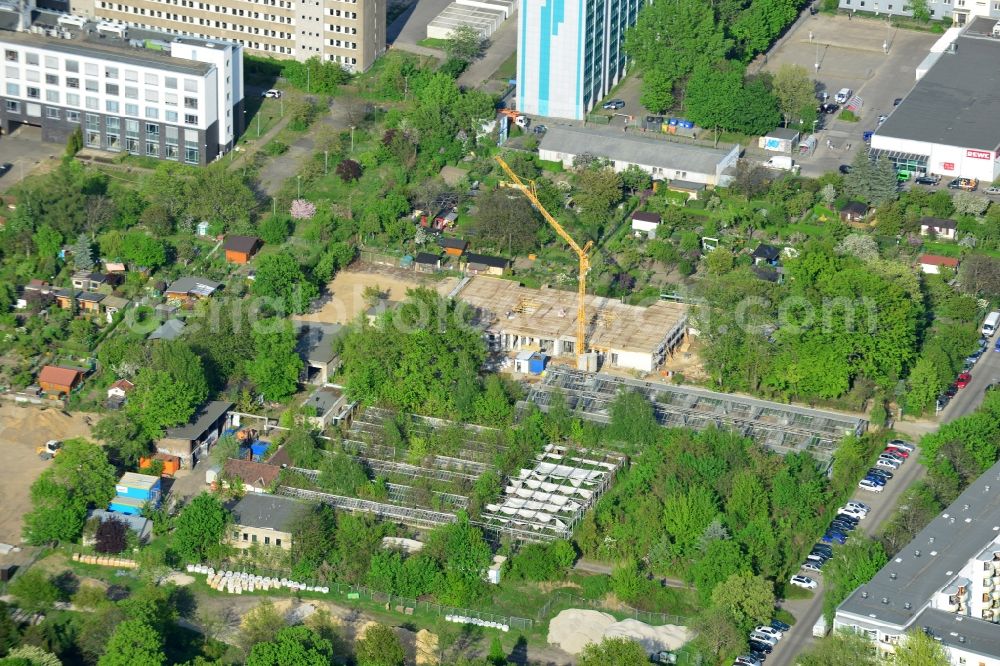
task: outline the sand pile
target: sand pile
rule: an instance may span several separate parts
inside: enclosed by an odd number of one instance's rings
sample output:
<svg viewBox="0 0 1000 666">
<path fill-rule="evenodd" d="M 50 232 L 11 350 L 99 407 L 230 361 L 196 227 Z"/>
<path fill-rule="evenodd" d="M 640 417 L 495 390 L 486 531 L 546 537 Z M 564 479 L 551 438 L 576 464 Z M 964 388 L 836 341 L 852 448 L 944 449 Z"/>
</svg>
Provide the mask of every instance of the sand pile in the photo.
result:
<svg viewBox="0 0 1000 666">
<path fill-rule="evenodd" d="M 693 638 L 693 632 L 683 626 L 669 625 L 655 627 L 633 619 L 618 621 L 609 614 L 591 610 L 570 609 L 560 613 L 550 621 L 548 642 L 571 654 L 579 654 L 587 644 L 600 642 L 604 637 L 625 637 L 637 641 L 650 653 L 666 650 L 675 650 Z"/>
<path fill-rule="evenodd" d="M 440 662 L 438 656 L 438 649 L 439 641 L 437 635 L 426 630 L 426 629 L 422 629 L 416 633 L 415 648 L 416 664 L 419 666 L 438 666 Z"/>
</svg>

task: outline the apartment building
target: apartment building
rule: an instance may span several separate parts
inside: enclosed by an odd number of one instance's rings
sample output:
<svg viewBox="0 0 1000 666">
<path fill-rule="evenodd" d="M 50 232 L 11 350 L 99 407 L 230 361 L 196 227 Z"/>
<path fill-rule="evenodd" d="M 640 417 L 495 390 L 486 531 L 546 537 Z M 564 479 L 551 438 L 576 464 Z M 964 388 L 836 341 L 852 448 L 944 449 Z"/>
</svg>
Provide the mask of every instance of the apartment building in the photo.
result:
<svg viewBox="0 0 1000 666">
<path fill-rule="evenodd" d="M 635 24 L 639 10 L 646 0 L 542 0 L 536 3 L 522 3 L 519 16 L 517 75 L 517 109 L 528 114 L 550 117 L 582 120 L 625 74 L 626 62 L 624 43 L 626 30 Z"/>
<path fill-rule="evenodd" d="M 228 40 L 238 43 L 252 55 L 279 58 L 294 58 L 302 62 L 313 57 L 340 64 L 350 71 L 366 71 L 385 50 L 386 3 L 381 0 L 66 0 L 68 11 L 75 15 L 125 24 L 181 36 Z"/>
<path fill-rule="evenodd" d="M 924 631 L 943 645 L 953 666 L 1000 666 L 1000 503 L 1000 466 L 999 462 L 979 478 L 905 547 L 868 583 L 861 586 L 837 608 L 834 628 L 857 631 L 869 636 L 881 653 L 892 653 L 904 634 L 911 631 Z"/>
<path fill-rule="evenodd" d="M 126 153 L 204 166 L 231 149 L 243 126 L 243 79 L 242 48 L 234 43 L 182 38 L 167 43 L 146 38 L 128 40 L 100 31 L 101 25 L 84 24 L 72 30 L 58 23 L 58 15 L 35 11 L 37 18 L 27 31 L 4 30 L 7 14 L 0 11 L 0 50 L 3 54 L 3 68 L 0 72 L 0 130 L 6 133 L 23 124 L 41 127 L 43 141 L 62 143 L 78 128 L 82 131 L 84 147 L 115 153 Z"/>
<path fill-rule="evenodd" d="M 927 8 L 932 20 L 951 19 L 956 26 L 963 26 L 977 17 L 1000 18 L 1000 0 L 927 0 Z M 840 10 L 870 12 L 878 15 L 885 14 L 908 16 L 913 16 L 912 3 L 904 0 L 839 0 L 839 6 Z"/>
</svg>

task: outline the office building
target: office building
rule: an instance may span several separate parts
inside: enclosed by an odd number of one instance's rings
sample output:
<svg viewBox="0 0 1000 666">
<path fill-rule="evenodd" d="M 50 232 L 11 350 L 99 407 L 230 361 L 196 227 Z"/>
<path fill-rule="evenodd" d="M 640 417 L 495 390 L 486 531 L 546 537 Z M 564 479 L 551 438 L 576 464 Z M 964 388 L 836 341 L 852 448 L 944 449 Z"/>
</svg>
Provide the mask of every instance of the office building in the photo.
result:
<svg viewBox="0 0 1000 666">
<path fill-rule="evenodd" d="M 931 20 L 951 19 L 954 25 L 960 26 L 964 25 L 977 17 L 1000 18 L 1000 0 L 927 0 L 927 6 Z M 875 13 L 877 15 L 886 15 L 913 16 L 913 10 L 912 3 L 902 0 L 839 0 L 839 9 L 847 11 L 858 11 Z"/>
<path fill-rule="evenodd" d="M 35 11 L 36 19 L 24 32 L 25 21 L 17 23 L 10 12 L 0 12 L 0 28 L 0 42 L 5 67 L 0 72 L 0 130 L 7 134 L 20 125 L 40 126 L 43 140 L 63 144 L 74 130 L 81 129 L 84 147 L 116 153 L 127 153 L 203 166 L 230 150 L 243 128 L 242 48 L 234 43 L 182 38 L 167 42 L 145 39 L 126 40 L 86 21 L 72 26 L 59 21 L 59 15 Z"/>
<path fill-rule="evenodd" d="M 1000 509 L 1000 466 L 998 462 L 967 488 L 958 499 L 928 525 L 869 582 L 859 587 L 836 610 L 834 629 L 848 629 L 868 635 L 881 653 L 892 653 L 907 632 L 924 631 L 941 643 L 954 666 L 1000 666 Z"/>
<path fill-rule="evenodd" d="M 643 0 L 534 0 L 522 2 L 519 17 L 516 105 L 519 111 L 532 115 L 580 120 L 601 100 L 624 75 L 627 63 L 624 49 L 625 31 L 635 23 Z"/>
<path fill-rule="evenodd" d="M 386 49 L 386 1 L 380 0 L 55 0 L 67 3 L 66 10 L 72 14 L 190 37 L 230 40 L 239 44 L 251 55 L 303 61 L 313 57 L 340 64 L 350 71 L 366 71 Z"/>
<path fill-rule="evenodd" d="M 914 87 L 871 137 L 872 157 L 883 157 L 908 174 L 938 174 L 946 178 L 967 178 L 989 183 L 1000 177 L 1000 81 L 996 73 L 1000 55 L 998 20 L 978 18 L 931 53 L 917 73 L 918 79 Z"/>
</svg>

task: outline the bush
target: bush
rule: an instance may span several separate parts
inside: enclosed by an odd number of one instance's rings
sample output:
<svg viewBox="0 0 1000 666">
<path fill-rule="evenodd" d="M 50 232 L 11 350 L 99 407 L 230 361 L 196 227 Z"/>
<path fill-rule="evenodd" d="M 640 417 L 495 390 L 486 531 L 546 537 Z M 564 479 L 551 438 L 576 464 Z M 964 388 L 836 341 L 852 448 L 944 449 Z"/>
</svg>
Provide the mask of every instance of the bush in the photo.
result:
<svg viewBox="0 0 1000 666">
<path fill-rule="evenodd" d="M 273 140 L 267 144 L 265 151 L 268 155 L 275 156 L 283 154 L 288 150 L 289 146 L 281 141 Z"/>
<path fill-rule="evenodd" d="M 580 579 L 581 595 L 588 599 L 602 599 L 611 589 L 611 577 L 604 575 L 591 575 Z"/>
<path fill-rule="evenodd" d="M 847 109 L 845 109 L 839 113 L 839 119 L 849 122 L 859 122 L 859 117 L 855 113 Z"/>
<path fill-rule="evenodd" d="M 127 547 L 127 536 L 128 528 L 122 521 L 112 518 L 101 523 L 96 530 L 96 539 L 95 550 L 99 553 L 117 554 L 123 552 Z"/>
</svg>

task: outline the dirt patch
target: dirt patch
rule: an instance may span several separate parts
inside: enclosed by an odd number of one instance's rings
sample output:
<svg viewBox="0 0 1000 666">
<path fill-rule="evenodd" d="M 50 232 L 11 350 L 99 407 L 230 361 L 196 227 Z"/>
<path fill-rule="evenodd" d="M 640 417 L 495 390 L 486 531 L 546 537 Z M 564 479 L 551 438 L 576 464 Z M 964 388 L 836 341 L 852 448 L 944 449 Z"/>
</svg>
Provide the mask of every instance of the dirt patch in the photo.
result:
<svg viewBox="0 0 1000 666">
<path fill-rule="evenodd" d="M 21 544 L 22 517 L 30 508 L 29 488 L 41 472 L 51 463 L 40 460 L 35 451 L 37 447 L 52 439 L 62 440 L 90 436 L 90 426 L 86 423 L 87 419 L 94 420 L 92 416 L 80 413 L 71 415 L 60 410 L 49 408 L 25 407 L 4 403 L 0 407 L 0 447 L 4 463 L 0 468 L 0 506 L 3 510 L 0 514 L 0 543 Z"/>
<path fill-rule="evenodd" d="M 390 301 L 401 301 L 405 299 L 407 289 L 424 286 L 435 290 L 442 295 L 447 295 L 457 283 L 457 278 L 448 278 L 437 280 L 409 271 L 388 267 L 361 266 L 359 270 L 341 271 L 327 287 L 327 300 L 319 311 L 299 317 L 302 321 L 345 324 L 353 321 L 358 314 L 368 309 L 364 294 L 365 287 L 377 285 Z"/>
</svg>

